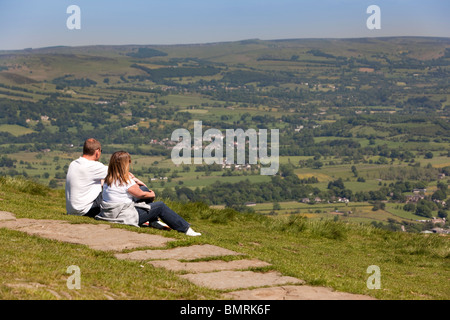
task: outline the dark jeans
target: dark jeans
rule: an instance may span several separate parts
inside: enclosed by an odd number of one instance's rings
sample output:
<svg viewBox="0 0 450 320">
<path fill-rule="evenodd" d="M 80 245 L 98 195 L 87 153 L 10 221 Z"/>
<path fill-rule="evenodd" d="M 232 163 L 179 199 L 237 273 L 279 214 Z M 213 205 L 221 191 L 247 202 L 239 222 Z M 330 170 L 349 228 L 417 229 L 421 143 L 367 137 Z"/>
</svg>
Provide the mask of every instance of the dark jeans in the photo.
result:
<svg viewBox="0 0 450 320">
<path fill-rule="evenodd" d="M 172 229 L 181 232 L 185 233 L 191 225 L 187 222 L 180 216 L 171 209 L 164 203 L 160 201 L 148 203 L 151 207 L 150 211 L 145 209 L 136 207 L 139 215 L 139 220 L 138 224 L 141 225 L 146 222 L 150 222 L 157 221 L 158 217 Z M 145 191 L 149 191 L 149 189 L 145 187 L 141 187 L 141 190 Z"/>
<path fill-rule="evenodd" d="M 100 207 L 94 207 L 90 209 L 84 216 L 93 218 L 100 213 L 101 210 Z"/>
<path fill-rule="evenodd" d="M 94 201 L 90 210 L 85 214 L 83 216 L 89 217 L 93 218 L 100 213 L 101 209 L 100 206 L 101 201 L 102 203 L 102 193 L 100 192 L 96 199 Z"/>
</svg>

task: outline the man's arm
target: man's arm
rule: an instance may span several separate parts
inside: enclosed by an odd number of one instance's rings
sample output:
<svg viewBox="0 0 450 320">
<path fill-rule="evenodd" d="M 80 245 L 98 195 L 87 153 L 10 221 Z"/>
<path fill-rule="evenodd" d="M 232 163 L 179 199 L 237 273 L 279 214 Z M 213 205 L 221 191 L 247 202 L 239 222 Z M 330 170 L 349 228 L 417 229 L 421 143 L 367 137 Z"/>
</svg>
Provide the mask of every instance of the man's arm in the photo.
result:
<svg viewBox="0 0 450 320">
<path fill-rule="evenodd" d="M 106 166 L 103 164 L 99 162 L 97 162 L 98 164 L 91 170 L 92 178 L 95 180 L 103 180 L 106 178 L 108 171 L 108 166 Z"/>
</svg>

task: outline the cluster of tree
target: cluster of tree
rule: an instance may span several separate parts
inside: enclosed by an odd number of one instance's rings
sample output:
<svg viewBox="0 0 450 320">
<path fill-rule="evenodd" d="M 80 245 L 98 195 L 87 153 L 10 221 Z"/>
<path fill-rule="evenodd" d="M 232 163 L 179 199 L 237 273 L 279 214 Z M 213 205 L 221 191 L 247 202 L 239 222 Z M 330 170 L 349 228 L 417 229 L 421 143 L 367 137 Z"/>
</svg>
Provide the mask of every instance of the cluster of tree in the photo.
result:
<svg viewBox="0 0 450 320">
<path fill-rule="evenodd" d="M 313 56 L 329 58 L 337 58 L 334 55 L 323 52 L 321 50 L 317 49 L 312 49 L 307 52 L 308 54 L 312 54 Z"/>
<path fill-rule="evenodd" d="M 424 96 L 421 97 L 409 98 L 406 102 L 404 106 L 405 108 L 409 108 L 414 110 L 421 109 L 437 110 L 441 110 L 442 106 L 441 102 L 433 100 L 428 97 Z"/>
<path fill-rule="evenodd" d="M 441 201 L 446 200 L 449 195 L 448 184 L 443 182 L 438 182 L 437 185 L 437 190 L 433 193 L 431 197 L 433 200 L 437 200 Z"/>
<path fill-rule="evenodd" d="M 447 218 L 448 214 L 447 212 L 449 205 L 447 204 L 444 206 L 442 201 L 447 199 L 448 195 L 448 184 L 443 182 L 438 182 L 436 191 L 432 195 L 419 200 L 417 203 L 408 202 L 403 206 L 403 210 L 414 213 L 414 214 L 428 218 L 432 218 L 434 216 L 433 211 L 438 211 L 437 216 L 443 218 Z M 400 193 L 405 192 L 410 192 L 416 188 L 426 188 L 426 183 L 422 181 L 412 183 L 407 181 L 403 182 L 400 181 L 390 185 L 390 193 L 393 193 L 392 199 L 395 200 L 405 201 L 406 197 Z"/>
<path fill-rule="evenodd" d="M 197 165 L 195 169 L 196 172 L 213 172 L 222 171 L 222 165 L 218 164 L 214 164 L 210 165 Z"/>
<path fill-rule="evenodd" d="M 152 81 L 156 83 L 161 83 L 173 85 L 176 83 L 164 81 L 167 78 L 179 78 L 184 77 L 207 76 L 212 76 L 217 74 L 222 70 L 211 66 L 193 67 L 173 67 L 165 68 L 151 69 L 141 65 L 136 64 L 132 64 L 131 67 L 139 69 L 149 74 L 145 77 L 139 76 L 134 77 L 134 78 L 142 80 L 147 79 Z M 133 77 L 129 77 L 131 80 Z"/>
<path fill-rule="evenodd" d="M 146 106 L 138 105 L 131 105 L 130 108 L 133 117 L 138 118 L 153 119 L 157 119 L 162 120 L 160 119 L 169 120 L 174 119 L 178 114 L 179 107 L 170 107 L 158 108 L 157 111 Z M 184 114 L 184 116 L 190 117 L 189 112 L 188 115 Z"/>
<path fill-rule="evenodd" d="M 328 184 L 327 188 L 329 191 L 328 193 L 329 197 L 338 197 L 345 198 L 353 200 L 353 191 L 349 189 L 346 188 L 342 179 L 343 178 L 338 178 L 337 180 L 331 181 Z"/>
<path fill-rule="evenodd" d="M 399 222 L 391 218 L 388 218 L 388 222 L 384 223 L 379 221 L 372 221 L 370 224 L 375 227 L 380 229 L 392 231 L 400 231 L 404 230 L 402 228 L 408 232 L 418 233 L 419 232 L 432 228 L 432 225 L 426 224 L 419 224 L 406 221 Z"/>
<path fill-rule="evenodd" d="M 57 85 L 56 89 L 59 90 L 63 89 L 66 87 L 87 87 L 94 86 L 98 83 L 97 82 L 88 78 L 74 79 L 69 79 L 73 77 L 73 75 L 64 75 L 66 76 L 59 77 L 52 80 L 52 83 Z"/>
<path fill-rule="evenodd" d="M 126 55 L 135 58 L 148 58 L 160 56 L 167 56 L 168 54 L 159 50 L 158 50 L 151 48 L 138 48 L 137 52 L 126 53 L 128 54 Z"/>
<path fill-rule="evenodd" d="M 229 207 L 240 207 L 248 202 L 278 202 L 296 199 L 297 200 L 309 196 L 309 194 L 319 194 L 319 189 L 315 188 L 301 180 L 297 176 L 287 172 L 285 177 L 277 176 L 273 176 L 270 183 L 253 183 L 248 180 L 237 183 L 226 183 L 218 181 L 209 186 L 204 187 L 203 189 L 197 188 L 194 191 L 186 187 L 176 188 L 177 200 L 187 199 L 194 202 L 203 202 L 209 204 L 224 204 Z M 164 194 L 167 195 L 167 189 Z"/>
<path fill-rule="evenodd" d="M 1 158 L 0 156 L 0 167 L 4 167 L 11 168 L 15 167 L 15 162 L 17 162 L 17 160 L 12 159 L 6 156 L 2 156 Z"/>
<path fill-rule="evenodd" d="M 242 86 L 246 84 L 253 83 L 258 83 L 258 85 L 262 87 L 274 85 L 278 86 L 278 85 L 291 82 L 293 76 L 291 73 L 283 72 L 276 72 L 266 73 L 253 71 L 239 70 L 227 72 L 223 75 L 222 81 L 232 86 Z"/>
<path fill-rule="evenodd" d="M 158 178 L 167 176 L 169 174 L 170 170 L 169 168 L 160 168 L 155 166 L 152 166 L 148 167 L 143 167 L 139 170 L 133 170 L 132 168 L 133 173 L 138 176 L 142 176 L 145 174 L 147 174 L 154 178 Z"/>
<path fill-rule="evenodd" d="M 436 210 L 438 209 L 437 204 L 432 201 L 430 201 L 426 199 L 420 199 L 415 206 L 415 208 L 414 213 L 419 216 L 422 216 L 428 218 L 432 218 L 433 216 L 432 211 Z"/>
</svg>

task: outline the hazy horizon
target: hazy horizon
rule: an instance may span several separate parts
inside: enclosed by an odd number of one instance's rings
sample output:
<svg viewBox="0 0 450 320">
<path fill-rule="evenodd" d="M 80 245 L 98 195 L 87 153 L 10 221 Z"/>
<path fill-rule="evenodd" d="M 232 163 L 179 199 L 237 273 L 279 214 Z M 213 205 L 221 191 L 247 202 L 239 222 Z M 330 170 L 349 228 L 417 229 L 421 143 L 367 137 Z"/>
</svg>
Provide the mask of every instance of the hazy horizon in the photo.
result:
<svg viewBox="0 0 450 320">
<path fill-rule="evenodd" d="M 369 37 L 336 37 L 332 38 L 328 37 L 294 38 L 266 39 L 252 38 L 254 39 L 241 39 L 226 41 L 219 41 L 191 43 L 182 43 L 164 44 L 150 43 L 146 44 L 144 43 L 140 44 L 134 43 L 112 44 L 98 44 L 76 45 L 55 45 L 40 47 L 31 47 L 16 49 L 0 49 L 0 51 L 14 51 L 37 50 L 42 50 L 56 48 L 72 48 L 95 47 L 118 47 L 122 46 L 151 47 L 177 46 L 214 45 L 212 44 L 229 43 L 247 41 L 255 40 L 262 41 L 290 41 L 313 40 L 343 40 L 362 39 L 405 38 L 425 38 L 450 39 L 450 37 L 428 36 L 391 36 Z"/>
<path fill-rule="evenodd" d="M 421 1 L 417 0 L 315 0 L 235 0 L 221 1 L 193 0 L 189 1 L 175 0 L 168 1 L 160 0 L 145 1 L 141 0 L 117 1 L 98 0 L 94 1 L 82 0 L 43 0 L 39 1 L 23 0 L 1 0 L 0 5 L 0 50 L 20 50 L 28 48 L 43 48 L 59 46 L 77 47 L 99 45 L 183 45 L 241 41 L 249 39 L 274 40 L 303 39 L 336 39 L 398 37 L 433 37 L 446 38 L 450 37 L 450 20 L 447 15 L 450 10 L 450 1 L 440 0 Z M 372 14 L 366 11 L 372 5 L 377 5 L 380 9 L 380 29 L 369 29 L 365 23 Z M 73 14 L 66 10 L 72 5 L 77 5 L 80 9 L 80 29 L 68 29 L 67 22 Z"/>
</svg>

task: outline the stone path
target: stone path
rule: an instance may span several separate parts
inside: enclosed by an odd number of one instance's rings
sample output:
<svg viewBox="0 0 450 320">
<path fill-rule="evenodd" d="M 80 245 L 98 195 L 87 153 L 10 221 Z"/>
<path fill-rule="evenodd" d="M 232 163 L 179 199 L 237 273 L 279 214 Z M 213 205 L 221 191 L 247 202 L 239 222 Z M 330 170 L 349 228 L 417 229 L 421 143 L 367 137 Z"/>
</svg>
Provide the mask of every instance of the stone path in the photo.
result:
<svg viewBox="0 0 450 320">
<path fill-rule="evenodd" d="M 264 272 L 256 272 L 248 269 L 271 266 L 269 263 L 255 259 L 245 259 L 241 253 L 208 244 L 168 249 L 138 250 L 142 247 L 163 247 L 169 242 L 177 240 L 160 236 L 114 228 L 107 224 L 71 224 L 65 221 L 52 220 L 17 219 L 13 214 L 6 212 L 0 212 L 0 228 L 7 228 L 50 239 L 73 243 L 86 245 L 95 250 L 114 251 L 116 258 L 121 259 L 144 261 L 158 268 L 163 268 L 179 273 L 180 278 L 186 279 L 199 286 L 220 290 L 235 290 L 222 295 L 224 299 L 247 300 L 360 300 L 374 299 L 367 296 L 338 292 L 326 288 L 305 286 L 303 280 L 286 276 L 274 271 Z M 226 261 L 219 258 L 234 256 L 232 261 Z M 204 261 L 191 261 L 205 258 L 212 260 Z M 121 251 L 137 249 L 126 254 Z"/>
</svg>

